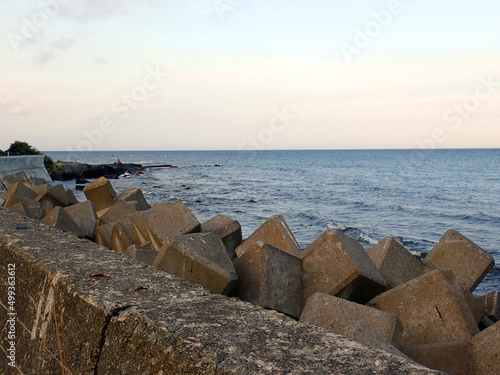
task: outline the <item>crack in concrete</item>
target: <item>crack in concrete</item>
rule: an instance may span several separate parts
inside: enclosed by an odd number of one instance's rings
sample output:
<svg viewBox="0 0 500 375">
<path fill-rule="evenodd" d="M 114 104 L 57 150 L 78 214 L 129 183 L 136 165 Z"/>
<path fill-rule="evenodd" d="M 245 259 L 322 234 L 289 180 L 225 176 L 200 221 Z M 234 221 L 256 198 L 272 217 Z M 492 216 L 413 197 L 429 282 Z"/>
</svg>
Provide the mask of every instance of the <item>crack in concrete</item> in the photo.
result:
<svg viewBox="0 0 500 375">
<path fill-rule="evenodd" d="M 106 339 L 106 334 L 107 330 L 112 318 L 118 316 L 120 312 L 136 305 L 127 305 L 125 306 L 118 307 L 110 310 L 110 314 L 105 315 L 104 324 L 101 331 L 99 344 L 98 351 L 93 374 L 98 375 L 98 368 L 101 357 L 102 352 Z"/>
</svg>

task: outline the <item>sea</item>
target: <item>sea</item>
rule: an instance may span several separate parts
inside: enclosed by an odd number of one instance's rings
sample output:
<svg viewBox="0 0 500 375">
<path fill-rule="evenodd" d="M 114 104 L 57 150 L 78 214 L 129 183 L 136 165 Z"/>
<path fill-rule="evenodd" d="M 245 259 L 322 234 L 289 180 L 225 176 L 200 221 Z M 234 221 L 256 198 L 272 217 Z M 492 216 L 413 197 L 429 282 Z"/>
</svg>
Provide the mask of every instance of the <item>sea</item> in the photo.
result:
<svg viewBox="0 0 500 375">
<path fill-rule="evenodd" d="M 148 166 L 171 164 L 178 168 L 151 167 L 140 176 L 123 176 L 111 181 L 116 192 L 139 186 L 150 204 L 182 200 L 201 223 L 220 213 L 239 221 L 246 238 L 271 216 L 282 214 L 303 250 L 328 228 L 335 228 L 358 241 L 367 250 L 386 236 L 397 238 L 413 255 L 424 258 L 448 228 L 457 230 L 493 256 L 496 264 L 474 293 L 479 296 L 494 290 L 500 290 L 500 149 L 417 149 L 412 150 L 343 150 L 173 151 L 47 152 L 54 160 L 71 161 L 95 164 L 115 163 L 119 158 L 122 163 L 136 163 Z M 65 186 L 75 189 L 75 181 L 66 181 Z M 85 200 L 83 193 L 76 191 L 78 200 Z"/>
</svg>

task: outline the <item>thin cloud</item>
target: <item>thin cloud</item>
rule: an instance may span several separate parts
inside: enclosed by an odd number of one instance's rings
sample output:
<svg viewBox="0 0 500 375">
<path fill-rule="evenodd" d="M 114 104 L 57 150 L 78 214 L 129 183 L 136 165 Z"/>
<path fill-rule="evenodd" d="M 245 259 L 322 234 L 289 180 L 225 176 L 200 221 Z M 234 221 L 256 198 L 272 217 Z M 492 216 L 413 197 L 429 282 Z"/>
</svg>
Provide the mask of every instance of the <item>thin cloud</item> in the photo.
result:
<svg viewBox="0 0 500 375">
<path fill-rule="evenodd" d="M 47 48 L 46 48 L 37 56 L 36 61 L 39 65 L 43 65 L 61 55 L 65 51 L 69 50 L 74 44 L 74 39 L 65 37 L 60 37 L 56 42 L 49 44 Z"/>
<path fill-rule="evenodd" d="M 70 19 L 80 22 L 88 22 L 113 17 L 117 15 L 124 15 L 128 14 L 128 7 L 138 5 L 143 7 L 144 1 L 136 0 L 130 0 L 126 1 L 120 0 L 81 0 L 77 2 L 72 2 L 68 5 L 61 7 L 61 16 Z M 149 0 L 147 5 L 152 6 L 157 4 L 157 0 Z"/>
</svg>

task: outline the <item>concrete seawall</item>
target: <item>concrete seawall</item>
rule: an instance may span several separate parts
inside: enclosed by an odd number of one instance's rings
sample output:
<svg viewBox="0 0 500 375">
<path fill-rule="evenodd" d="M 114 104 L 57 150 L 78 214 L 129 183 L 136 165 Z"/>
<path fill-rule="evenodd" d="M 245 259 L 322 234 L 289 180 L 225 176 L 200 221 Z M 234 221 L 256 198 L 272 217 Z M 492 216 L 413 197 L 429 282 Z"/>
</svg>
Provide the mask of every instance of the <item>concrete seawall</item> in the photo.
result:
<svg viewBox="0 0 500 375">
<path fill-rule="evenodd" d="M 0 180 L 4 177 L 8 175 L 14 174 L 20 172 L 25 172 L 29 178 L 44 178 L 48 183 L 52 181 L 44 165 L 44 155 L 24 156 L 18 156 L 0 157 Z"/>
<path fill-rule="evenodd" d="M 400 357 L 367 347 L 316 327 L 298 323 L 282 314 L 264 309 L 236 299 L 210 293 L 204 289 L 123 255 L 0 208 L 0 374 L 43 374 L 266 374 L 440 374 Z M 8 308 L 13 307 L 16 314 L 15 340 L 8 341 Z M 7 294 L 8 276 L 15 265 L 15 299 L 8 301 Z M 9 366 L 8 350 L 13 341 L 15 349 L 15 368 Z"/>
</svg>

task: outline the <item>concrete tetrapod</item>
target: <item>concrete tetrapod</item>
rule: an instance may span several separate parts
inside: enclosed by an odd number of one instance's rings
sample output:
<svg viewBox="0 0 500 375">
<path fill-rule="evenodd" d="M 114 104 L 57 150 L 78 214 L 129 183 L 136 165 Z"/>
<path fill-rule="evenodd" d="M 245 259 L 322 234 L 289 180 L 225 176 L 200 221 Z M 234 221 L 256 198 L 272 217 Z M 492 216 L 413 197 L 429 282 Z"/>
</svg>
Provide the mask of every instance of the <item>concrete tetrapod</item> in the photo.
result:
<svg viewBox="0 0 500 375">
<path fill-rule="evenodd" d="M 415 257 L 396 240 L 390 237 L 386 237 L 370 249 L 367 253 L 386 281 L 389 289 L 404 283 L 422 275 L 430 270 L 423 265 L 420 260 Z"/>
<path fill-rule="evenodd" d="M 137 188 L 132 188 L 134 189 L 128 189 L 123 191 L 118 195 L 118 199 L 122 201 L 127 202 L 133 201 L 137 202 L 136 209 L 136 210 L 140 211 L 144 211 L 149 209 L 151 208 L 144 197 L 144 196 L 141 189 Z"/>
<path fill-rule="evenodd" d="M 500 322 L 495 323 L 495 324 L 474 336 L 472 340 L 473 349 L 472 358 L 473 356 L 472 373 L 474 375 L 498 375 L 500 367 Z"/>
<path fill-rule="evenodd" d="M 193 234 L 178 235 L 172 243 L 166 243 L 162 249 L 164 255 L 158 267 L 169 273 L 201 285 L 213 293 L 224 294 L 228 294 L 233 287 L 237 279 L 237 275 L 233 265 L 219 236 L 213 233 L 192 233 Z"/>
<path fill-rule="evenodd" d="M 432 269 L 448 269 L 453 271 L 457 280 L 468 290 L 472 292 L 483 279 L 489 270 L 493 267 L 494 263 L 493 257 L 477 245 L 455 230 L 448 230 L 425 258 L 423 261 L 424 265 Z"/>
<path fill-rule="evenodd" d="M 366 303 L 386 289 L 386 282 L 361 245 L 353 239 L 334 229 L 329 229 L 313 242 L 301 255 L 303 272 L 303 298 L 304 304 L 313 293 L 321 292 L 363 304 Z"/>
<path fill-rule="evenodd" d="M 94 239 L 96 234 L 97 224 L 98 219 L 97 214 L 95 210 L 93 202 L 89 201 L 84 202 L 69 206 L 65 208 L 65 210 L 75 222 L 87 238 Z"/>
<path fill-rule="evenodd" d="M 242 256 L 245 251 L 253 246 L 253 243 L 260 241 L 286 252 L 294 256 L 299 257 L 301 253 L 301 250 L 293 234 L 285 221 L 284 217 L 280 215 L 276 215 L 271 217 L 265 222 L 240 245 L 236 248 L 235 252 L 238 257 Z"/>
<path fill-rule="evenodd" d="M 296 318 L 300 316 L 302 309 L 301 263 L 300 259 L 286 252 L 260 241 L 256 241 L 239 257 L 235 258 L 233 262 L 238 278 L 232 294 L 255 304 L 282 312 Z"/>
<path fill-rule="evenodd" d="M 52 209 L 50 213 L 45 216 L 41 221 L 43 223 L 54 227 L 63 231 L 70 232 L 75 234 L 80 237 L 85 237 L 85 235 L 78 226 L 64 209 L 63 207 L 57 206 Z"/>
<path fill-rule="evenodd" d="M 222 240 L 231 259 L 234 258 L 236 249 L 242 242 L 242 236 L 241 227 L 239 222 L 226 216 L 222 215 L 218 215 L 201 224 L 201 232 L 209 232 L 216 233 Z"/>
<path fill-rule="evenodd" d="M 92 201 L 94 204 L 96 212 L 98 212 L 110 207 L 115 203 L 116 199 L 116 193 L 113 188 L 110 182 L 106 178 L 100 177 L 85 187 L 83 191 L 88 200 Z"/>
<path fill-rule="evenodd" d="M 300 322 L 312 324 L 316 325 L 345 336 L 349 336 L 350 329 L 353 324 L 359 324 L 375 332 L 379 337 L 397 348 L 399 347 L 403 330 L 403 327 L 395 314 L 384 312 L 368 306 L 362 305 L 343 299 L 323 293 L 316 293 L 308 299 L 300 318 Z"/>
<path fill-rule="evenodd" d="M 146 239 L 140 238 L 142 240 L 150 241 L 154 249 L 159 251 L 157 260 L 155 260 L 155 266 L 161 262 L 165 248 L 162 248 L 165 241 L 172 241 L 175 236 L 188 233 L 199 232 L 200 227 L 200 223 L 187 207 L 181 201 L 177 201 L 161 207 L 162 208 L 135 213 L 132 217 L 135 229 L 139 233 L 146 233 Z"/>
<path fill-rule="evenodd" d="M 435 270 L 390 290 L 376 297 L 370 304 L 380 310 L 395 314 L 399 319 L 404 328 L 401 343 L 403 353 L 406 346 L 462 341 L 469 341 L 473 335 L 479 331 L 474 318 L 467 304 L 460 284 L 456 281 L 453 272 Z"/>
</svg>

